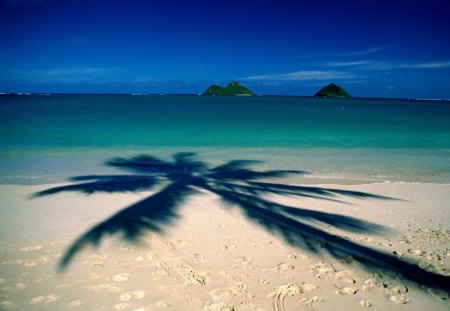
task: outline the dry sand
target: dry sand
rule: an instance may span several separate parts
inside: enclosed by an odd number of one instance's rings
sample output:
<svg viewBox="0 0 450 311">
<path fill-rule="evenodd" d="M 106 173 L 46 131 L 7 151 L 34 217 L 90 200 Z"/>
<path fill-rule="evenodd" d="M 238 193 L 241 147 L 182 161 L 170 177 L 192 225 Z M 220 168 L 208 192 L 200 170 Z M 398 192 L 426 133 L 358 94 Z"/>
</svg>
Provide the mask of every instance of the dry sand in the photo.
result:
<svg viewBox="0 0 450 311">
<path fill-rule="evenodd" d="M 217 196 L 206 192 L 202 192 L 183 203 L 175 220 L 162 226 L 162 232 L 143 232 L 135 244 L 123 240 L 120 235 L 106 236 L 97 248 L 86 248 L 78 252 L 64 271 L 58 273 L 58 264 L 72 242 L 87 230 L 123 208 L 150 195 L 149 193 L 99 194 L 88 196 L 77 193 L 66 193 L 31 199 L 30 194 L 51 186 L 14 186 L 2 185 L 0 189 L 0 310 L 239 310 L 417 310 L 450 310 L 448 292 L 434 289 L 402 279 L 395 270 L 369 269 L 349 255 L 327 253 L 329 241 L 320 236 L 307 248 L 296 240 L 289 245 L 287 235 L 282 236 L 277 226 L 250 220 L 240 207 L 222 204 Z M 336 228 L 333 224 L 304 219 L 305 223 L 351 242 L 391 254 L 396 258 L 413 261 L 426 270 L 450 277 L 450 185 L 422 184 L 389 184 L 351 186 L 327 185 L 323 187 L 361 191 L 401 199 L 397 200 L 359 199 L 346 196 L 332 197 L 341 202 L 311 198 L 271 197 L 275 202 L 308 210 L 349 216 L 386 227 L 382 232 L 349 232 L 347 227 Z"/>
</svg>

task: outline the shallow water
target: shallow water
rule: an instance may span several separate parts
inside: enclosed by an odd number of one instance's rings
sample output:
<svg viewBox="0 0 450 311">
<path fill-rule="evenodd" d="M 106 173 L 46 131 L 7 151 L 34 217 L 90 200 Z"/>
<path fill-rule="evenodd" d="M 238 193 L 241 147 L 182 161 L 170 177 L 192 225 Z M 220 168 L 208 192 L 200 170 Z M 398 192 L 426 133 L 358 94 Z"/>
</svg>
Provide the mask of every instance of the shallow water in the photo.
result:
<svg viewBox="0 0 450 311">
<path fill-rule="evenodd" d="M 232 159 L 253 159 L 263 161 L 259 169 L 300 169 L 310 172 L 306 176 L 292 181 L 305 182 L 304 178 L 329 182 L 376 182 L 393 181 L 450 183 L 450 102 L 437 102 L 394 100 L 330 99 L 292 97 L 225 97 L 169 96 L 93 95 L 7 96 L 0 96 L 0 183 L 43 183 L 61 181 L 70 176 L 97 173 L 107 173 L 112 170 L 102 165 L 105 160 L 118 156 L 132 156 L 143 153 L 152 154 L 167 159 L 180 150 L 197 152 L 200 158 L 214 165 Z"/>
</svg>

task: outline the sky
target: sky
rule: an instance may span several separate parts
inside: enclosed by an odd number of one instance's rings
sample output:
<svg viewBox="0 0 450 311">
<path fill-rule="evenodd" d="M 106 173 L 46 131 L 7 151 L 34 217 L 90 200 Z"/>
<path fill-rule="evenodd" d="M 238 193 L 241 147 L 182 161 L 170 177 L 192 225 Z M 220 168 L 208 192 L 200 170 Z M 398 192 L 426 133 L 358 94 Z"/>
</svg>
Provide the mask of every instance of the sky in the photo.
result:
<svg viewBox="0 0 450 311">
<path fill-rule="evenodd" d="M 225 85 L 235 79 L 258 94 L 312 96 L 323 86 L 332 82 L 341 86 L 353 96 L 363 97 L 418 98 L 450 98 L 450 0 L 355 0 L 351 1 L 309 0 L 286 1 L 204 0 L 195 1 L 91 0 L 0 0 L 0 92 L 75 93 L 201 93 L 211 84 Z"/>
</svg>

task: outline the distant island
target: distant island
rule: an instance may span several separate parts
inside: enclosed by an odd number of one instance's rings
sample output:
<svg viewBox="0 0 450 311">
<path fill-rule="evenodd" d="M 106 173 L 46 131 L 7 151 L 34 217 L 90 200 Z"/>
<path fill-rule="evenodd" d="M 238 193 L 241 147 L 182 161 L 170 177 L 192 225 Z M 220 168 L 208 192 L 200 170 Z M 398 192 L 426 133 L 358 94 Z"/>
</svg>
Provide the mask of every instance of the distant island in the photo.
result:
<svg viewBox="0 0 450 311">
<path fill-rule="evenodd" d="M 252 91 L 236 82 L 237 81 L 232 81 L 225 87 L 224 87 L 217 85 L 210 85 L 206 91 L 201 94 L 203 95 L 207 95 L 211 96 L 218 95 L 223 95 L 246 96 L 250 96 L 255 95 Z"/>
<path fill-rule="evenodd" d="M 339 86 L 333 83 L 330 84 L 320 89 L 314 96 L 317 97 L 329 97 L 348 98 L 352 96 Z"/>
</svg>

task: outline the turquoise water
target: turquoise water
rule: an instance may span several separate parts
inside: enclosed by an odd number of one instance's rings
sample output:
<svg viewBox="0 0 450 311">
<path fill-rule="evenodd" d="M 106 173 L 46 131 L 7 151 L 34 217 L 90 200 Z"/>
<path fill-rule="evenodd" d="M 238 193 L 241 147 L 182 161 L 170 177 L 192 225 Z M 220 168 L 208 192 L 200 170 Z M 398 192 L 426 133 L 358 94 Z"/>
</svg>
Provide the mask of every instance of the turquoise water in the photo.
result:
<svg viewBox="0 0 450 311">
<path fill-rule="evenodd" d="M 390 100 L 326 99 L 291 97 L 216 97 L 182 96 L 80 95 L 40 95 L 16 96 L 0 95 L 0 167 L 0 183 L 31 176 L 46 182 L 81 173 L 102 169 L 98 164 L 110 156 L 131 155 L 144 152 L 167 157 L 178 151 L 196 151 L 204 160 L 220 162 L 233 157 L 264 160 L 267 167 L 304 169 L 310 171 L 312 176 L 324 178 L 341 178 L 386 181 L 450 182 L 450 102 Z"/>
</svg>

